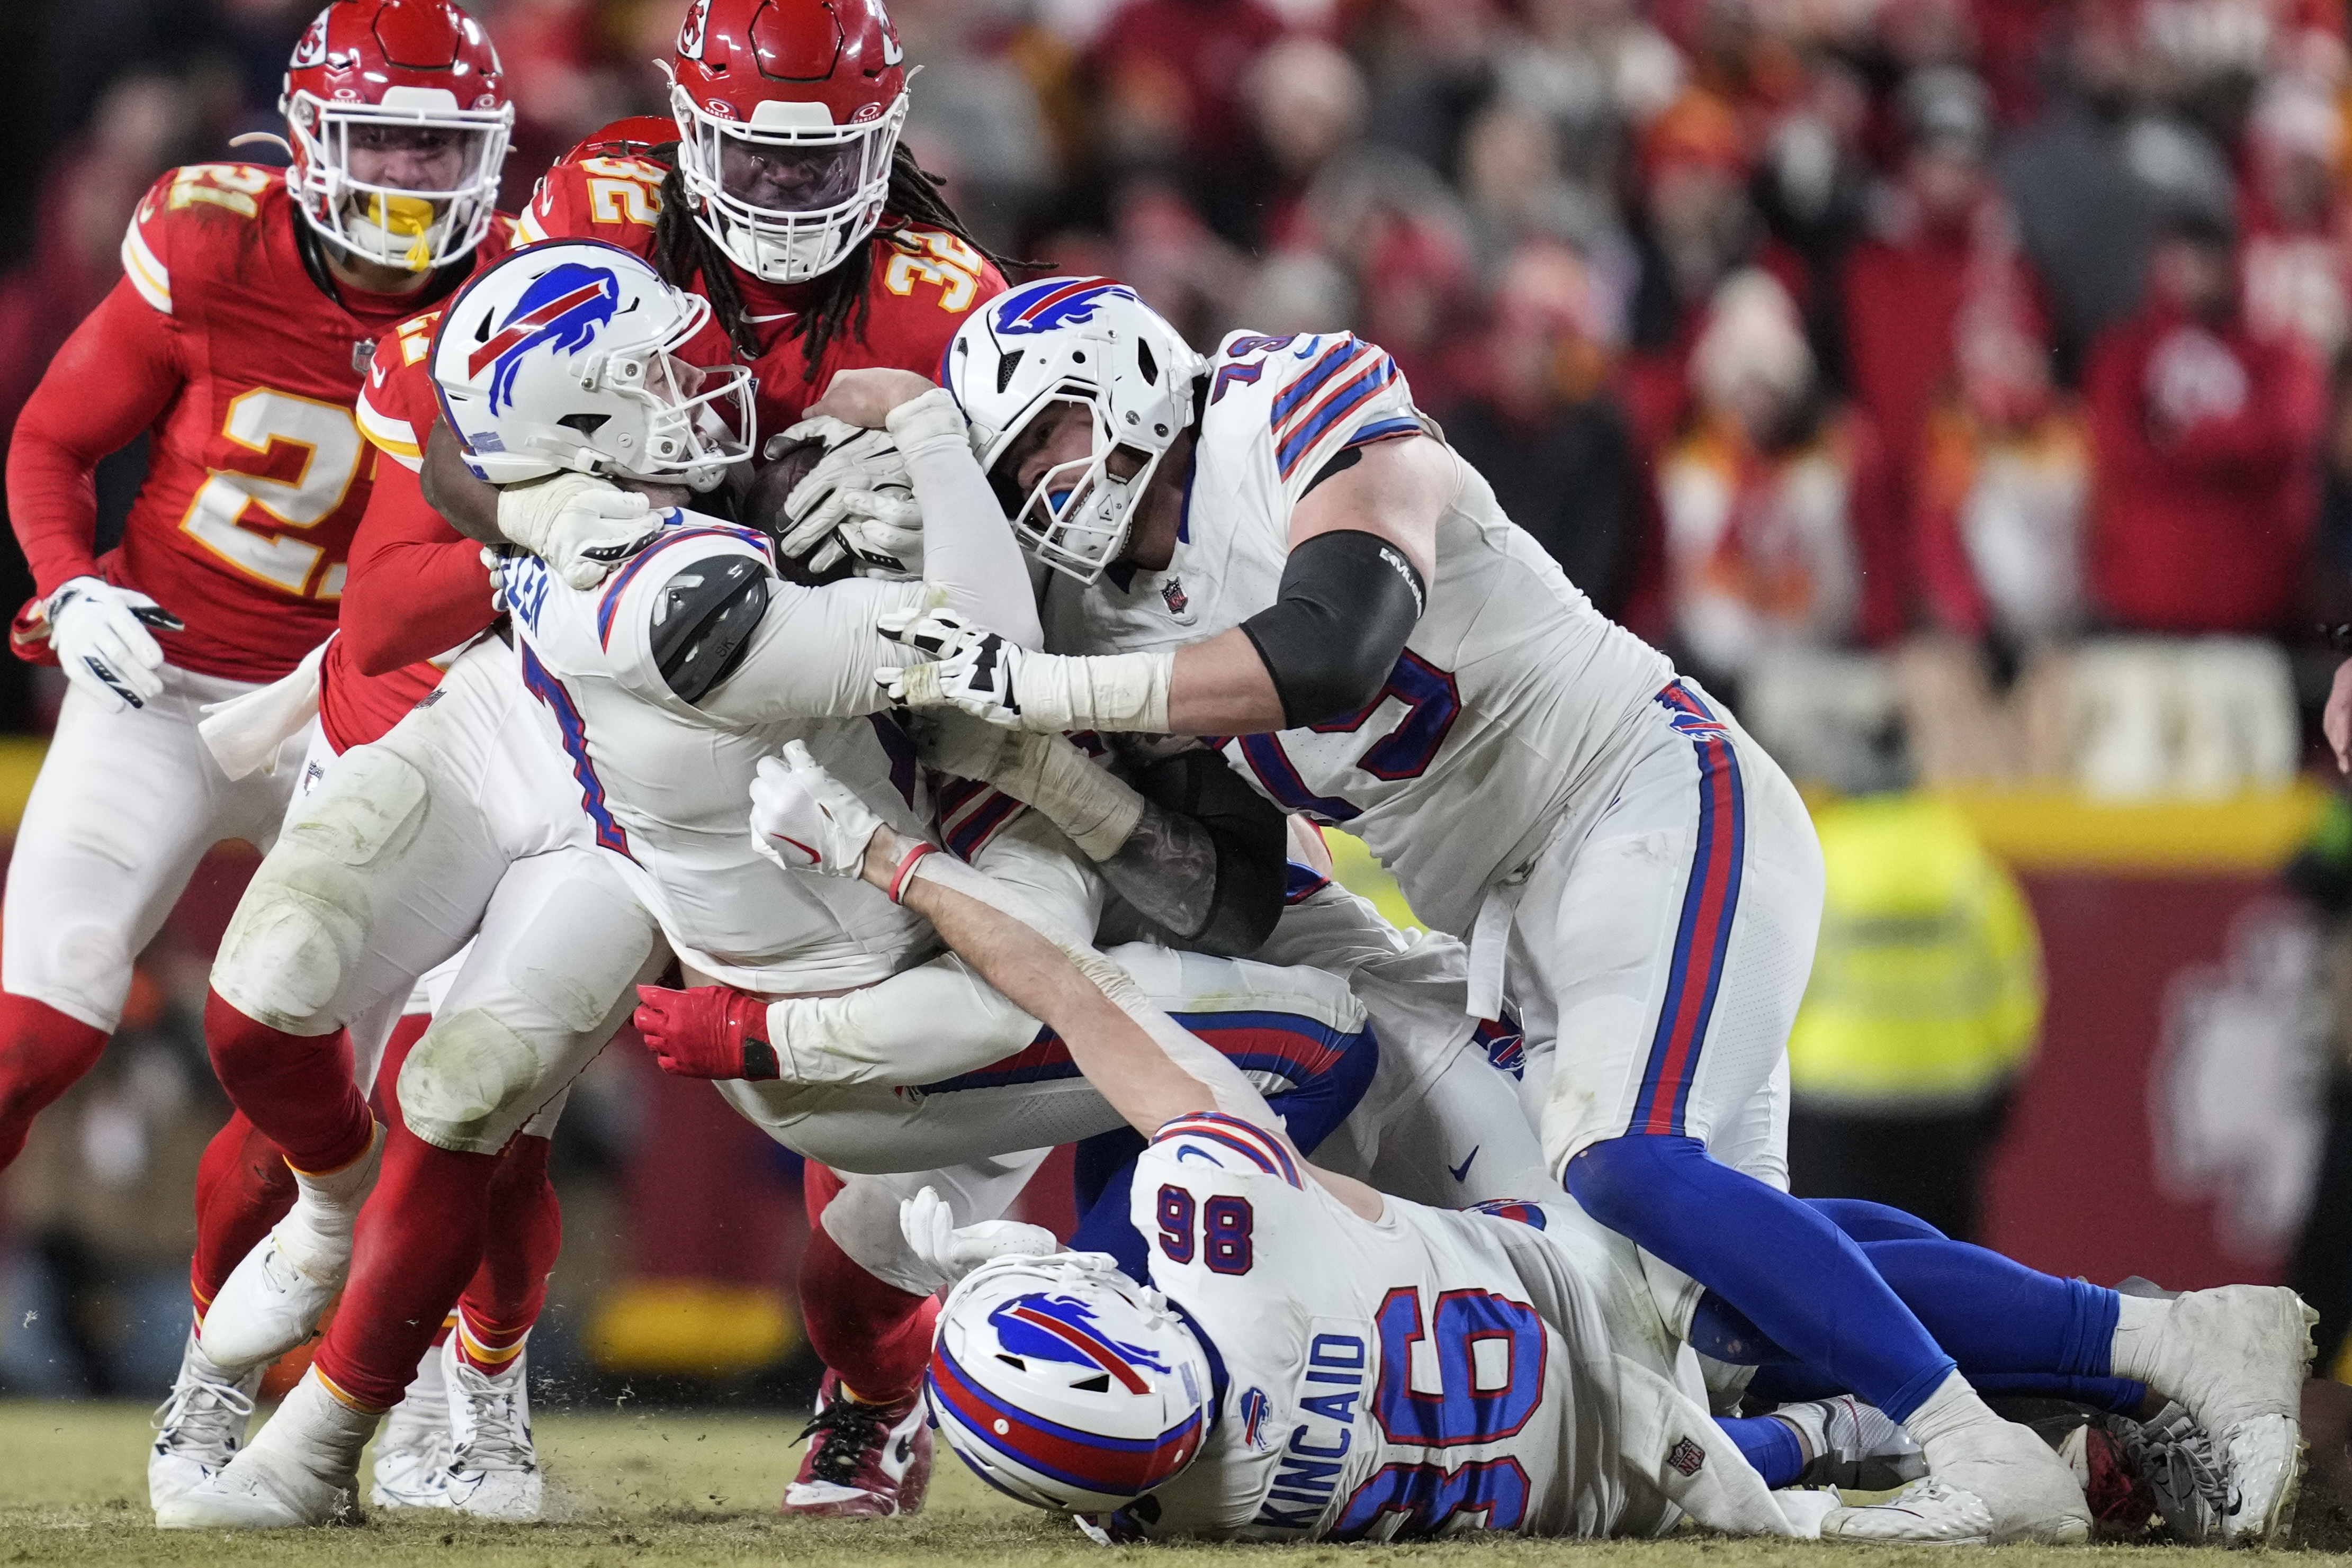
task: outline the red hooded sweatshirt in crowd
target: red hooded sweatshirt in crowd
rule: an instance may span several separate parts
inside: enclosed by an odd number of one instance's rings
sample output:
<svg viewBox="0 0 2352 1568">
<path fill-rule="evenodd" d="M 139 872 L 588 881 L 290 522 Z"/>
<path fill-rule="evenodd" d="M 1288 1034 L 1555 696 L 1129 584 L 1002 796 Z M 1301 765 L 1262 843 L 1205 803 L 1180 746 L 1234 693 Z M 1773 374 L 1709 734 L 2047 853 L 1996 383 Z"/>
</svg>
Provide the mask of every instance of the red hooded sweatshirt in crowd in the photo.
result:
<svg viewBox="0 0 2352 1568">
<path fill-rule="evenodd" d="M 2277 631 L 2294 615 L 2315 497 L 2313 463 L 2324 418 L 2324 382 L 2317 368 L 2297 346 L 2282 339 L 2255 339 L 2239 319 L 2207 325 L 2160 301 L 2109 330 L 2093 350 L 2084 383 L 2095 474 L 2090 585 L 2095 608 L 2121 629 L 2180 633 Z"/>
</svg>

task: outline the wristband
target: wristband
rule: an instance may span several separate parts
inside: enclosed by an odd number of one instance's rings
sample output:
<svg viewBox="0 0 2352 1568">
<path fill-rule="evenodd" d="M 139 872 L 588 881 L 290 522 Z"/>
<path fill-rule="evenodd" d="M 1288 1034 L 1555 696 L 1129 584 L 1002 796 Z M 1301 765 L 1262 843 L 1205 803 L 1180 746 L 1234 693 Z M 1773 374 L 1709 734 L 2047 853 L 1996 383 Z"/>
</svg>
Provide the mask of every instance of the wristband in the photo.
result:
<svg viewBox="0 0 2352 1568">
<path fill-rule="evenodd" d="M 904 856 L 894 872 L 887 891 L 887 895 L 894 904 L 902 903 L 902 895 L 915 866 L 924 857 L 935 852 L 935 846 L 927 841 L 918 841 Z"/>
</svg>

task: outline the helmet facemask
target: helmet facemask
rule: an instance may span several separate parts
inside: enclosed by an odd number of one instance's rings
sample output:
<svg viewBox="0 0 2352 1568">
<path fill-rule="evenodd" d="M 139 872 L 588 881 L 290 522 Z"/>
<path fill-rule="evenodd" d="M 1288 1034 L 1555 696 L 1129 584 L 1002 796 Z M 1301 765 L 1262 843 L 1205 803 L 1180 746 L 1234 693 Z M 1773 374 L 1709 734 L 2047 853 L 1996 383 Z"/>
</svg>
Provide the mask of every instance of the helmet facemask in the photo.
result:
<svg viewBox="0 0 2352 1568">
<path fill-rule="evenodd" d="M 289 182 L 310 223 L 329 240 L 359 260 L 413 272 L 429 271 L 466 256 L 479 243 L 492 221 L 512 118 L 511 107 L 465 111 L 446 89 L 394 86 L 380 103 L 331 101 L 299 90 L 285 105 L 296 151 Z M 404 139 L 434 142 L 451 169 L 445 189 L 363 180 L 354 170 L 353 152 L 365 162 L 374 142 Z"/>
<path fill-rule="evenodd" d="M 835 126 L 823 104 L 763 100 L 749 124 L 707 112 L 681 86 L 672 83 L 672 107 L 680 132 L 678 170 L 697 222 L 735 263 L 766 282 L 784 284 L 804 281 L 831 270 L 877 227 L 887 198 L 892 163 L 908 103 L 904 94 L 873 120 L 846 126 Z"/>
<path fill-rule="evenodd" d="M 681 360 L 673 350 L 691 337 L 709 308 L 698 297 L 698 316 L 661 347 L 617 350 L 605 357 L 595 371 L 595 388 L 643 403 L 648 413 L 640 430 L 614 432 L 603 471 L 644 479 L 675 478 L 698 492 L 707 492 L 720 482 L 728 467 L 749 460 L 753 429 L 753 378 L 748 366 L 698 367 Z"/>
<path fill-rule="evenodd" d="M 1046 398 L 1008 435 L 1006 455 L 990 476 L 1021 545 L 1034 559 L 1083 584 L 1094 582 L 1125 549 L 1137 505 L 1148 492 L 1169 447 L 1151 450 L 1120 439 L 1103 402 L 1091 388 L 1067 384 Z M 1013 472 L 1020 434 L 1055 409 L 1067 405 L 1084 409 L 1090 427 L 1089 451 L 1084 455 L 1054 464 L 1024 494 Z"/>
</svg>

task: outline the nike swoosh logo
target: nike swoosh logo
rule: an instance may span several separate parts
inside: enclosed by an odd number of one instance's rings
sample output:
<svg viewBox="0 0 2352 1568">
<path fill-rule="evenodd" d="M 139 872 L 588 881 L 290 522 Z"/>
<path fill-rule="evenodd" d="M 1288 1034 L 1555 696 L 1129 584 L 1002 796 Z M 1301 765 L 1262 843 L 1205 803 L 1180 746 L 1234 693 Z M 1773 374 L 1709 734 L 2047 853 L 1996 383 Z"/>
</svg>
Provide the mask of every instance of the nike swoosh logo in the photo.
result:
<svg viewBox="0 0 2352 1568">
<path fill-rule="evenodd" d="M 1483 1145 L 1474 1147 L 1474 1148 L 1458 1167 L 1449 1166 L 1448 1170 L 1457 1183 L 1465 1181 L 1473 1162 Z"/>
</svg>

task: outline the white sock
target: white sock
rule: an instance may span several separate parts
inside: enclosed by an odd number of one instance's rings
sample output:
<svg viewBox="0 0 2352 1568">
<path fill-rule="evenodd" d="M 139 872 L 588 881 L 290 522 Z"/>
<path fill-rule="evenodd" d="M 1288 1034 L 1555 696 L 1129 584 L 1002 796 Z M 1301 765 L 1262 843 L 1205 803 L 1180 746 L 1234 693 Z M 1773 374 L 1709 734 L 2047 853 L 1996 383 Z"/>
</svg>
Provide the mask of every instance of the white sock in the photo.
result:
<svg viewBox="0 0 2352 1568">
<path fill-rule="evenodd" d="M 2146 1381 L 2156 1367 L 2158 1343 L 2174 1303 L 2170 1300 L 2119 1295 L 2117 1322 L 2111 1343 L 2110 1372 L 2113 1376 Z"/>
<path fill-rule="evenodd" d="M 1936 1464 L 1937 1444 L 1981 1424 L 2000 1421 L 1958 1372 L 1953 1371 L 1902 1424 L 1927 1454 L 1931 1469 Z"/>
<path fill-rule="evenodd" d="M 1795 1431 L 1808 1462 L 1827 1453 L 1830 1448 L 1826 1432 L 1826 1409 L 1819 1402 L 1804 1402 L 1782 1406 L 1771 1412 L 1771 1416 Z"/>
</svg>

